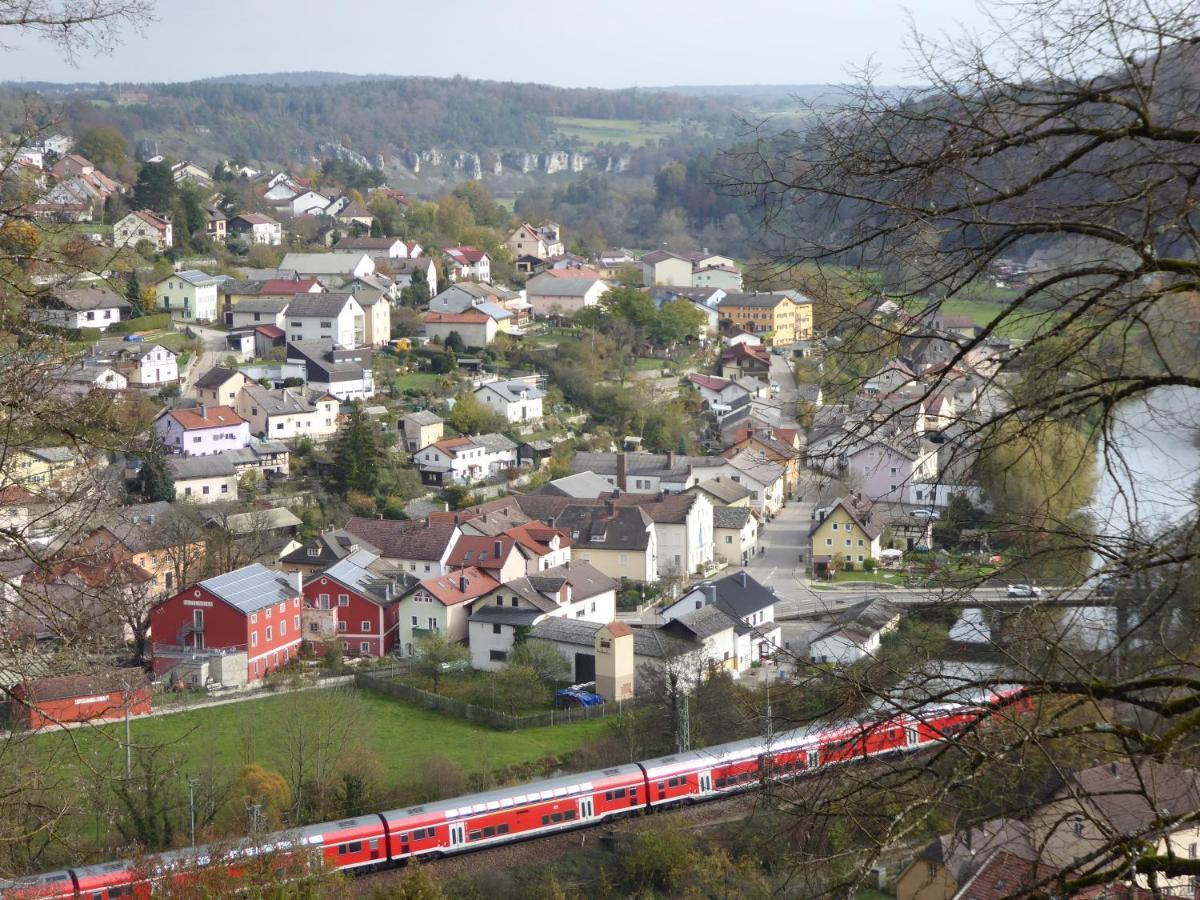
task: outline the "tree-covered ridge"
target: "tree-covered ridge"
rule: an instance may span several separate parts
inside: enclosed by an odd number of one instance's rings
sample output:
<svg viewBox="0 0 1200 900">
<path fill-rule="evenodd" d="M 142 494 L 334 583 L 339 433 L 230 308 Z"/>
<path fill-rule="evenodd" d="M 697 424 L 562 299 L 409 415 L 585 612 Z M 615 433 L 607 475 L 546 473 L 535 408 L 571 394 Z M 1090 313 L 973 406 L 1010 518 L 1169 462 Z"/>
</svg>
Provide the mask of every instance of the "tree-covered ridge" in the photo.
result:
<svg viewBox="0 0 1200 900">
<path fill-rule="evenodd" d="M 127 134 L 205 134 L 229 154 L 270 160 L 310 152 L 318 142 L 340 143 L 366 154 L 386 152 L 391 148 L 437 148 L 538 150 L 546 148 L 555 130 L 554 116 L 660 122 L 680 120 L 729 121 L 730 110 L 727 101 L 637 90 L 567 89 L 537 84 L 415 77 L 332 83 L 245 83 L 212 80 L 160 85 L 97 86 L 71 93 L 67 108 L 68 118 L 77 126 L 101 121 L 115 125 Z M 0 95 L 7 127 L 18 126 L 21 99 L 29 96 L 28 87 L 9 86 Z"/>
</svg>

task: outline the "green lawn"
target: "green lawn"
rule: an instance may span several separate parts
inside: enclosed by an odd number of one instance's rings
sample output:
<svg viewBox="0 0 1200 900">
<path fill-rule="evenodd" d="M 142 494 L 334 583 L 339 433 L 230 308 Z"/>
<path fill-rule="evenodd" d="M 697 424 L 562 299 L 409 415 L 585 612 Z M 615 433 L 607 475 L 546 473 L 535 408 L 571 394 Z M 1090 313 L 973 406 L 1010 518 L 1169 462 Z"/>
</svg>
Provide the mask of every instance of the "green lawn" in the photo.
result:
<svg viewBox="0 0 1200 900">
<path fill-rule="evenodd" d="M 1007 303 L 1000 299 L 971 299 L 955 298 L 944 300 L 941 304 L 940 308 L 944 314 L 970 316 L 978 326 L 986 326 L 1005 310 Z M 998 329 L 998 334 L 1005 337 L 1027 339 L 1047 327 L 1053 321 L 1054 313 L 1035 310 L 1022 310 L 1006 320 Z M 1005 292 L 1015 297 L 1016 292 Z"/>
<path fill-rule="evenodd" d="M 407 389 L 432 390 L 437 388 L 441 376 L 433 373 L 418 372 L 398 377 L 393 382 L 397 390 L 403 391 Z"/>
<path fill-rule="evenodd" d="M 587 145 L 628 143 L 632 146 L 642 146 L 679 133 L 685 123 L 677 121 L 644 123 L 638 120 L 622 119 L 600 119 L 569 117 L 552 117 L 558 134 L 566 138 L 578 140 Z"/>
<path fill-rule="evenodd" d="M 637 358 L 632 368 L 636 371 L 659 371 L 665 368 L 669 365 L 668 361 L 652 358 Z"/>
<path fill-rule="evenodd" d="M 366 692 L 338 692 L 352 710 L 358 747 L 377 756 L 390 782 L 397 785 L 419 781 L 423 763 L 437 755 L 458 763 L 468 773 L 493 771 L 512 764 L 529 763 L 548 757 L 563 758 L 604 731 L 608 724 L 602 719 L 516 732 L 501 732 Z M 211 764 L 233 772 L 252 759 L 276 770 L 285 770 L 288 757 L 282 738 L 287 721 L 312 714 L 305 704 L 306 692 L 135 721 L 131 726 L 134 746 L 168 744 L 178 772 L 199 771 Z M 119 757 L 124 725 L 117 723 L 108 726 L 40 736 L 37 740 L 40 749 L 50 750 L 63 766 L 81 767 L 68 742 L 77 741 L 84 761 Z"/>
</svg>

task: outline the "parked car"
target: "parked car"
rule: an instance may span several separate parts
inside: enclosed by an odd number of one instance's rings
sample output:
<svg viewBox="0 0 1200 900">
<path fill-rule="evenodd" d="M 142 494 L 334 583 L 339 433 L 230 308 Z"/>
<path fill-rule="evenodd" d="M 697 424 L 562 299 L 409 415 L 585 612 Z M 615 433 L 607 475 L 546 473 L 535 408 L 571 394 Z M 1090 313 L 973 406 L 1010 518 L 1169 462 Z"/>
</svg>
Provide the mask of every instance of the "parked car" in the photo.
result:
<svg viewBox="0 0 1200 900">
<path fill-rule="evenodd" d="M 772 382 L 770 386 L 770 391 L 772 394 L 776 394 L 780 392 L 780 384 L 777 382 Z"/>
<path fill-rule="evenodd" d="M 940 513 L 935 510 L 927 508 L 912 510 L 911 515 L 915 518 L 934 520 L 940 520 Z"/>
<path fill-rule="evenodd" d="M 124 341 L 129 342 L 144 342 L 145 339 L 143 335 L 139 334 L 129 334 L 124 337 Z"/>
<path fill-rule="evenodd" d="M 1010 598 L 1032 598 L 1042 596 L 1042 589 L 1038 587 L 1025 584 L 1009 584 L 1007 587 L 1007 596 Z"/>
</svg>

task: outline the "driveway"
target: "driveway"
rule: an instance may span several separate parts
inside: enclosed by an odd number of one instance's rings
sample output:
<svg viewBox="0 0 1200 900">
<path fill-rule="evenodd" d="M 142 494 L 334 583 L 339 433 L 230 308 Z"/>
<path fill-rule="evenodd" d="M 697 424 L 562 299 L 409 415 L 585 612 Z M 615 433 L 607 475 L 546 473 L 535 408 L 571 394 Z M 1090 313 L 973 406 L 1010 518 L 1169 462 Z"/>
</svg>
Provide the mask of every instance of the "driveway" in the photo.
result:
<svg viewBox="0 0 1200 900">
<path fill-rule="evenodd" d="M 776 617 L 806 612 L 822 604 L 819 595 L 810 590 L 799 557 L 808 544 L 807 535 L 814 506 L 812 499 L 802 502 L 791 502 L 770 522 L 760 528 L 759 542 L 762 554 L 753 558 L 744 568 L 753 577 L 761 583 L 774 589 L 780 600 L 776 607 Z"/>
</svg>

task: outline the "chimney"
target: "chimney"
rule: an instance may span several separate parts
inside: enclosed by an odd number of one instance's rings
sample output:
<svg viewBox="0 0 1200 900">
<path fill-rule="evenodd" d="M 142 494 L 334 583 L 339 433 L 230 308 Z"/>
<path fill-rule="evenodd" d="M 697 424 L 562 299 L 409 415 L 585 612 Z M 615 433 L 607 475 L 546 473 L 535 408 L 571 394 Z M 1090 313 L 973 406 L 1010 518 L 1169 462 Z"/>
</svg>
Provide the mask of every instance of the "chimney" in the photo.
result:
<svg viewBox="0 0 1200 900">
<path fill-rule="evenodd" d="M 676 456 L 675 451 L 668 451 L 667 456 L 667 464 L 668 468 L 673 468 L 675 464 Z"/>
<path fill-rule="evenodd" d="M 739 577 L 740 583 L 742 588 L 747 588 L 747 583 L 748 576 L 744 570 L 739 573 Z"/>
<path fill-rule="evenodd" d="M 503 548 L 503 542 L 497 538 L 494 543 L 494 556 L 498 559 L 502 556 Z"/>
<path fill-rule="evenodd" d="M 617 453 L 616 460 L 616 477 L 617 487 L 622 490 L 627 489 L 627 461 L 625 452 Z"/>
<path fill-rule="evenodd" d="M 615 515 L 615 502 L 611 499 L 605 499 L 605 510 L 608 516 L 611 517 Z"/>
<path fill-rule="evenodd" d="M 303 591 L 303 576 L 301 572 L 297 571 L 294 575 L 295 588 L 297 595 L 302 595 Z"/>
<path fill-rule="evenodd" d="M 706 602 L 707 605 L 715 605 L 717 597 L 716 585 L 710 582 L 706 582 L 701 585 L 701 588 L 707 599 Z"/>
<path fill-rule="evenodd" d="M 665 500 L 666 493 L 665 490 L 660 489 L 656 496 L 656 501 L 661 502 Z"/>
<path fill-rule="evenodd" d="M 468 588 L 468 577 L 464 574 L 460 574 L 459 581 L 459 588 L 460 592 L 465 593 Z"/>
<path fill-rule="evenodd" d="M 207 408 L 205 404 L 200 404 L 198 408 L 199 412 L 200 419 L 207 419 Z"/>
</svg>

